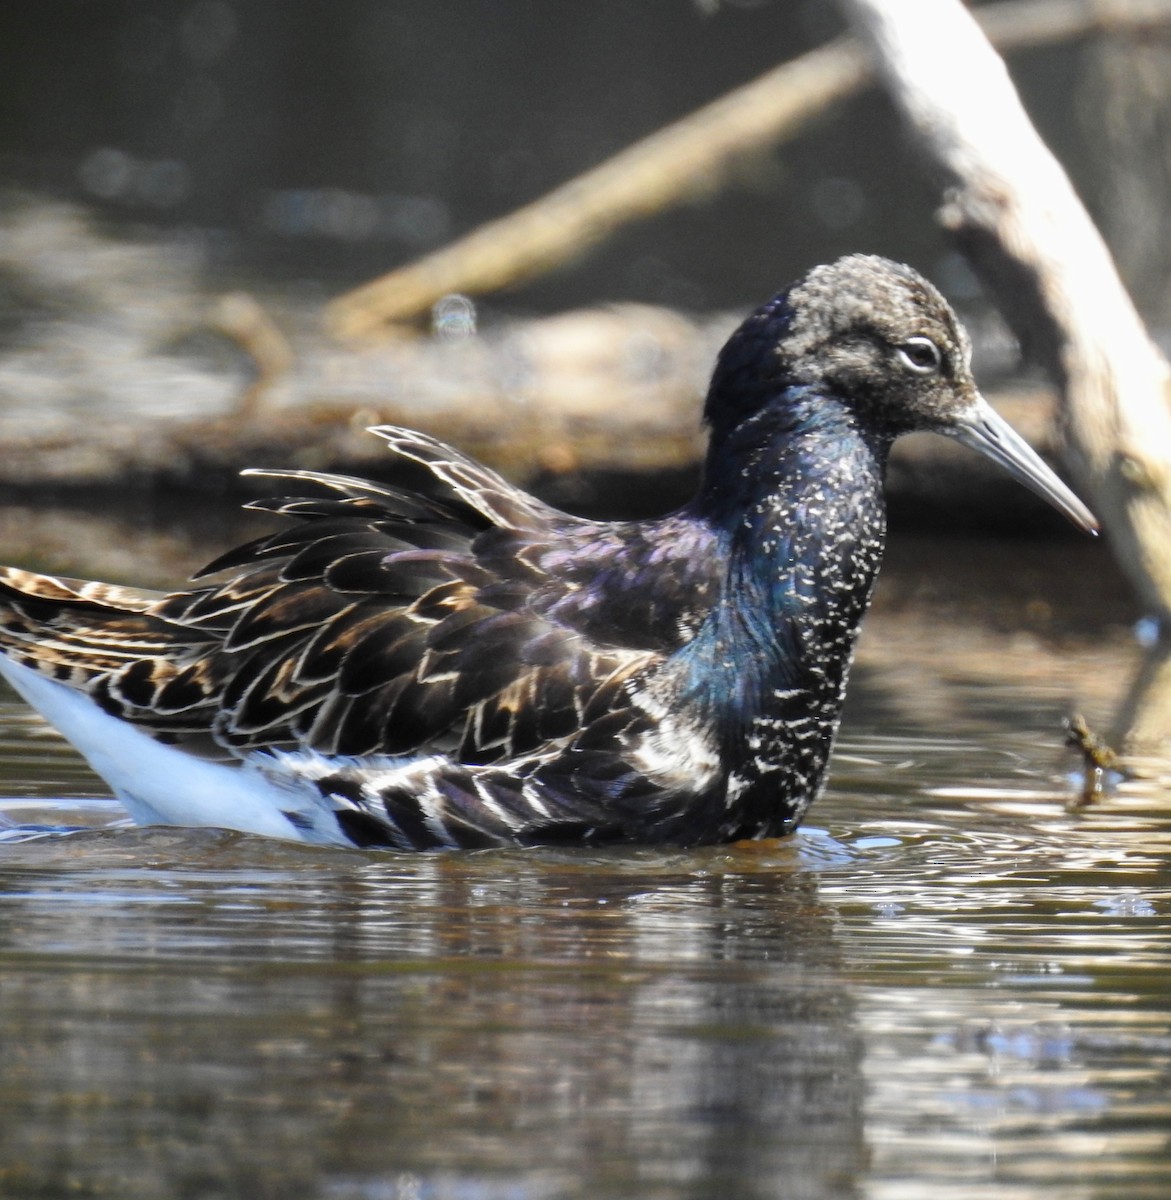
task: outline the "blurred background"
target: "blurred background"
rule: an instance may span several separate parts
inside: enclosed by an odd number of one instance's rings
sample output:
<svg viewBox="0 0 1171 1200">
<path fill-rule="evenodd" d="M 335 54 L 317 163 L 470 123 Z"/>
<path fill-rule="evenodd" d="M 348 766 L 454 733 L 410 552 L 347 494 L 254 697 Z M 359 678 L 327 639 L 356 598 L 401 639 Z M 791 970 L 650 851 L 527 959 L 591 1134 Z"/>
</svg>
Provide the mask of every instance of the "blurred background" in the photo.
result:
<svg viewBox="0 0 1171 1200">
<path fill-rule="evenodd" d="M 49 0 L 0 10 L 0 484 L 63 488 L 148 482 L 224 487 L 250 461 L 376 467 L 378 454 L 344 429 L 349 414 L 425 425 L 569 504 L 600 504 L 591 470 L 667 474 L 669 499 L 685 494 L 701 444 L 693 417 L 713 352 L 736 319 L 814 263 L 860 249 L 908 261 L 937 281 L 973 328 L 983 383 L 1022 385 L 1016 347 L 934 222 L 935 196 L 882 93 L 869 86 L 784 142 L 743 156 L 717 178 L 696 180 L 685 204 L 638 223 L 531 283 L 438 312 L 438 333 L 486 333 L 477 349 L 398 344 L 361 355 L 323 335 L 322 309 L 330 299 L 536 198 L 657 129 L 842 31 L 828 0 L 665 0 L 566 7 L 536 3 L 225 0 Z M 1031 113 L 1102 225 L 1156 334 L 1168 324 L 1169 41 L 1148 29 L 1062 41 L 1012 55 L 1009 65 Z M 626 302 L 664 307 L 686 320 L 673 325 L 628 308 L 618 324 L 541 323 L 554 313 Z M 259 437 L 200 424 L 249 408 L 259 378 L 272 419 Z M 276 368 L 237 309 L 225 316 L 219 297 L 243 292 L 277 342 Z M 1044 446 L 1048 411 L 1042 388 L 1008 413 Z M 648 408 L 646 429 L 616 426 L 606 406 Z M 923 474 L 894 472 L 895 493 L 913 476 L 921 495 L 946 490 Z M 185 424 L 182 446 L 161 421 Z M 325 404 L 308 426 L 294 418 Z"/>
<path fill-rule="evenodd" d="M 64 199 L 82 206 L 112 231 L 155 234 L 195 253 L 212 278 L 343 290 L 527 202 L 670 121 L 841 32 L 835 7 L 826 0 L 657 0 L 565 7 L 531 2 L 339 0 L 327 6 L 310 0 L 103 0 L 47 0 L 0 11 L 0 169 L 12 200 Z M 699 311 L 753 305 L 812 263 L 861 248 L 911 261 L 963 295 L 966 284 L 933 225 L 932 197 L 883 96 L 870 88 L 778 151 L 766 147 L 685 207 L 631 228 L 581 261 L 494 303 L 512 313 L 539 313 L 597 301 L 635 300 Z M 1014 55 L 1010 66 L 1034 119 L 1122 250 L 1143 301 L 1162 302 L 1156 262 L 1128 250 L 1135 236 L 1155 233 L 1162 218 L 1135 193 L 1136 173 L 1166 180 L 1167 153 L 1149 154 L 1167 115 L 1151 105 L 1162 85 L 1145 77 L 1167 62 L 1147 31 L 1049 46 Z M 1142 96 L 1143 125 L 1122 137 L 1117 119 L 1135 93 Z"/>
<path fill-rule="evenodd" d="M 436 306 L 431 326 L 363 342 L 332 337 L 322 314 L 332 299 L 527 203 L 735 87 L 838 36 L 843 24 L 829 0 L 656 0 L 563 7 L 538 3 L 267 0 L 49 0 L 0 8 L 0 498 L 0 531 L 9 557 L 78 573 L 172 583 L 201 561 L 204 544 L 239 532 L 237 470 L 255 464 L 381 472 L 386 456 L 363 427 L 378 420 L 417 425 L 450 440 L 562 505 L 601 516 L 660 511 L 689 494 L 703 442 L 697 412 L 714 352 L 740 316 L 812 264 L 857 249 L 909 261 L 941 285 L 975 335 L 978 378 L 1007 416 L 1046 452 L 1054 400 L 935 224 L 936 193 L 881 90 L 866 86 L 780 144 L 763 146 L 692 188 L 685 203 L 636 224 L 522 287 Z M 1170 326 L 1171 33 L 1150 25 L 1059 40 L 1009 55 L 1009 66 L 1029 110 L 1101 225 L 1157 338 Z M 902 444 L 889 478 L 895 527 L 1069 537 L 1058 516 L 964 450 L 929 436 Z M 1137 616 L 1102 549 L 1078 546 L 1104 578 L 1086 622 Z"/>
<path fill-rule="evenodd" d="M 532 3 L 227 0 L 52 0 L 0 7 L 0 487 L 124 492 L 129 483 L 231 491 L 238 468 L 258 463 L 378 470 L 383 456 L 359 430 L 376 419 L 420 424 L 572 507 L 610 511 L 683 498 L 703 444 L 695 417 L 713 353 L 737 319 L 812 264 L 858 249 L 909 261 L 939 283 L 973 330 L 981 383 L 1004 392 L 1005 413 L 1044 449 L 1053 397 L 1021 365 L 1014 342 L 934 223 L 935 194 L 882 93 L 868 86 L 785 141 L 742 156 L 717 177 L 696 180 L 685 203 L 639 223 L 524 286 L 436 309 L 435 338 L 355 347 L 327 336 L 322 311 L 331 299 L 521 206 L 736 86 L 837 36 L 842 24 L 829 0 L 654 0 L 566 7 Z M 1170 42 L 1149 28 L 1056 42 L 1011 55 L 1010 67 L 1030 111 L 1100 222 L 1156 335 L 1167 325 Z M 1040 506 L 990 482 L 981 465 L 932 444 L 899 458 L 890 483 L 922 518 L 960 484 L 1003 524 L 1016 521 L 1015 501 L 1044 526 Z M 970 518 L 971 504 L 954 505 L 948 521 Z M 583 308 L 595 317 L 556 318 Z"/>
</svg>

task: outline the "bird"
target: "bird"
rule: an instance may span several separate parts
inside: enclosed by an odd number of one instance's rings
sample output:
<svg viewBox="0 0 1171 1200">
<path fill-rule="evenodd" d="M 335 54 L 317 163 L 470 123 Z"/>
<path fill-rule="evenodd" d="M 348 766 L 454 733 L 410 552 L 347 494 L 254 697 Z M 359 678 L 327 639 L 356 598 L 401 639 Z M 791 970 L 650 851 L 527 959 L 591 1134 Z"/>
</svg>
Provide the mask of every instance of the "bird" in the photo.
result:
<svg viewBox="0 0 1171 1200">
<path fill-rule="evenodd" d="M 674 513 L 641 520 L 596 522 L 551 507 L 445 443 L 406 427 L 374 427 L 393 458 L 386 483 L 302 470 L 254 470 L 281 493 L 249 504 L 283 519 L 279 529 L 221 555 L 180 591 L 162 593 L 0 567 L 0 674 L 80 751 L 138 823 L 217 827 L 314 843 L 418 852 L 513 846 L 702 845 L 789 835 L 824 788 L 856 640 L 878 574 L 886 537 L 884 474 L 892 442 L 909 431 L 934 430 L 981 452 L 1088 532 L 1097 531 L 1095 516 L 983 399 L 972 376 L 970 340 L 942 294 L 910 266 L 858 253 L 814 268 L 748 316 L 719 351 L 703 410 L 709 438 L 696 496 Z"/>
</svg>

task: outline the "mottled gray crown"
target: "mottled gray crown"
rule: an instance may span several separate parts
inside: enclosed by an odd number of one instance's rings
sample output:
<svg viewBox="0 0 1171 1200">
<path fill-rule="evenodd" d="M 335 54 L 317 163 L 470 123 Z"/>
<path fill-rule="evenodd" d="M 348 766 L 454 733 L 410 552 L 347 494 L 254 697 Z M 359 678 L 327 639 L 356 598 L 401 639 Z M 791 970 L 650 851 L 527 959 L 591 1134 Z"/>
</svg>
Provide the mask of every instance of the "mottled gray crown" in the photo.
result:
<svg viewBox="0 0 1171 1200">
<path fill-rule="evenodd" d="M 892 345 L 916 336 L 930 336 L 950 358 L 966 363 L 971 349 L 968 338 L 947 301 L 931 283 L 908 266 L 877 256 L 855 254 L 813 269 L 788 293 L 794 317 L 783 350 L 792 361 L 817 354 L 824 345 L 852 332 L 870 334 Z"/>
</svg>

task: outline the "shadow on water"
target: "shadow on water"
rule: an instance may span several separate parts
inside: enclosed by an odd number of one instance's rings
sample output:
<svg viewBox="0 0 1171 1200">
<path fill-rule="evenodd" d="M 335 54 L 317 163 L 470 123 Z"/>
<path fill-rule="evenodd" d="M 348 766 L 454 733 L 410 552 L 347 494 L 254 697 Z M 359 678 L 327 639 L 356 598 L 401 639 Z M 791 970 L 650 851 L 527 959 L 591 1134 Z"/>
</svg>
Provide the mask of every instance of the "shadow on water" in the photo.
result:
<svg viewBox="0 0 1171 1200">
<path fill-rule="evenodd" d="M 12 702 L 0 713 L 0 982 L 0 1194 L 7 1196 L 230 1196 L 380 1200 L 521 1197 L 854 1198 L 1163 1197 L 1171 1190 L 1171 808 L 1158 790 L 1135 785 L 1095 810 L 1067 812 L 1057 720 L 1071 701 L 1109 705 L 1132 657 L 1113 622 L 1127 615 L 1096 590 L 1097 624 L 1077 609 L 1079 588 L 1046 573 L 1029 583 L 1038 546 L 934 546 L 902 541 L 864 637 L 857 682 L 829 790 L 806 829 L 785 843 L 694 851 L 512 851 L 416 856 L 310 849 L 210 830 L 130 829 L 84 769 Z M 989 565 L 998 554 L 1020 564 L 1000 588 Z"/>
</svg>

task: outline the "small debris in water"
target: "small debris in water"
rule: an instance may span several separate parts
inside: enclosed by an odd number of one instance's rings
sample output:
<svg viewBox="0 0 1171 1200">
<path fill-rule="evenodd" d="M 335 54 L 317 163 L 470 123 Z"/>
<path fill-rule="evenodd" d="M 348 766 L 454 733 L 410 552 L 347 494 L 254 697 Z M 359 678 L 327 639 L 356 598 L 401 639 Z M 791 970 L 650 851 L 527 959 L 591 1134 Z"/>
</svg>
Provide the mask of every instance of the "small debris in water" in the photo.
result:
<svg viewBox="0 0 1171 1200">
<path fill-rule="evenodd" d="M 1066 732 L 1066 744 L 1079 752 L 1083 760 L 1083 770 L 1080 777 L 1081 785 L 1080 794 L 1071 802 L 1070 807 L 1076 809 L 1099 802 L 1124 773 L 1117 753 L 1089 727 L 1082 714 L 1074 714 L 1063 721 Z"/>
</svg>

